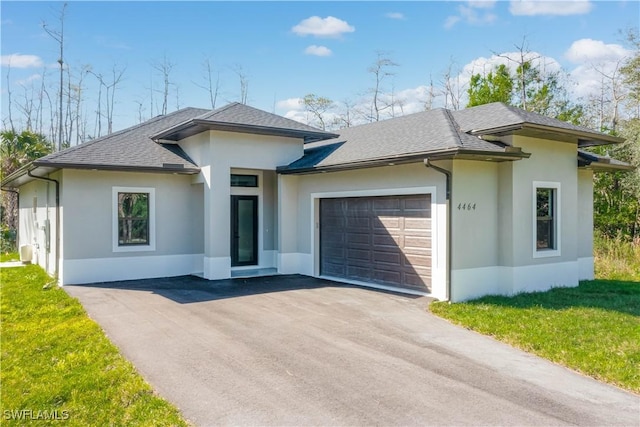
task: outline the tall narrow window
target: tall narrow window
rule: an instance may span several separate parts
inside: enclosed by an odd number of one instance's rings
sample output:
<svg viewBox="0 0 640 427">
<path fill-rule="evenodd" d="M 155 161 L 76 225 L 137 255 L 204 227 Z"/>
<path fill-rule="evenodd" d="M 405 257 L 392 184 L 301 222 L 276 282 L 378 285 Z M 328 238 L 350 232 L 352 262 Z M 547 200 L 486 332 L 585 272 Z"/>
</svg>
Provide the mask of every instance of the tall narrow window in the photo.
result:
<svg viewBox="0 0 640 427">
<path fill-rule="evenodd" d="M 555 183 L 539 182 L 534 184 L 534 245 L 534 257 L 541 257 L 556 256 L 560 255 L 560 213 L 559 215 L 560 183 Z"/>
<path fill-rule="evenodd" d="M 556 249 L 555 242 L 555 189 L 547 188 L 538 188 L 536 194 L 536 214 L 537 218 L 536 247 L 538 250 L 551 249 Z"/>
<path fill-rule="evenodd" d="M 113 206 L 112 215 L 112 248 L 114 252 L 130 252 L 155 251 L 155 189 L 146 187 L 112 187 Z"/>
</svg>

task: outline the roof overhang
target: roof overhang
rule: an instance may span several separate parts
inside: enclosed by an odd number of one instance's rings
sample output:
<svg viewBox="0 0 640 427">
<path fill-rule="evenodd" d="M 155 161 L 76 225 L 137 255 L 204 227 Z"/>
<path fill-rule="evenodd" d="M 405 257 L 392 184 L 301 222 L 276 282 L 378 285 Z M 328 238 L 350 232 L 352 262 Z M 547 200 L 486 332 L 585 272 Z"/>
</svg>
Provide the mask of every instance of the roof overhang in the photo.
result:
<svg viewBox="0 0 640 427">
<path fill-rule="evenodd" d="M 96 164 L 53 163 L 45 162 L 36 160 L 22 167 L 11 174 L 4 179 L 1 184 L 2 189 L 15 189 L 32 180 L 28 173 L 38 170 L 40 174 L 47 175 L 61 169 L 68 169 L 91 170 L 130 172 L 155 173 L 163 173 L 193 175 L 200 172 L 200 168 L 186 168 L 179 164 L 172 164 L 166 163 L 161 167 L 148 167 Z"/>
<path fill-rule="evenodd" d="M 627 163 L 605 156 L 603 156 L 581 150 L 578 150 L 578 167 L 586 169 L 590 169 L 596 172 L 608 172 L 627 171 L 634 170 L 635 167 Z"/>
<path fill-rule="evenodd" d="M 164 130 L 150 137 L 156 142 L 174 144 L 180 140 L 206 131 L 213 130 L 242 133 L 246 133 L 262 135 L 279 136 L 303 139 L 305 143 L 337 138 L 340 135 L 322 131 L 313 132 L 315 131 L 278 128 L 273 127 L 231 123 L 197 119 L 193 119 Z"/>
<path fill-rule="evenodd" d="M 560 141 L 577 143 L 579 147 L 597 146 L 601 145 L 616 144 L 624 142 L 623 138 L 613 136 L 601 133 L 583 131 L 574 129 L 567 129 L 537 124 L 524 123 L 486 129 L 471 130 L 469 134 L 478 136 L 491 135 L 497 136 L 518 135 L 529 136 Z"/>
<path fill-rule="evenodd" d="M 484 151 L 455 148 L 445 150 L 431 151 L 408 155 L 406 154 L 375 159 L 370 159 L 354 162 L 340 164 L 315 166 L 303 168 L 289 169 L 286 166 L 277 168 L 276 172 L 282 174 L 306 174 L 323 173 L 333 171 L 350 170 L 386 166 L 391 166 L 410 163 L 423 162 L 426 158 L 434 160 L 452 160 L 450 159 L 485 161 L 494 162 L 514 161 L 530 157 L 530 154 L 522 152 L 519 148 L 506 147 L 505 151 Z"/>
</svg>

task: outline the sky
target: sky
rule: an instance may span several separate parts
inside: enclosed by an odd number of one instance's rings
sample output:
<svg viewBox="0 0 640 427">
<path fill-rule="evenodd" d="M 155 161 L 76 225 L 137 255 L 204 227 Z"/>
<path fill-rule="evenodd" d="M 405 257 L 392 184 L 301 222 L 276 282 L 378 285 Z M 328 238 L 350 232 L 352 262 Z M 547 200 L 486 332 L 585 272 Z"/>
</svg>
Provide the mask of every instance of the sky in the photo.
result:
<svg viewBox="0 0 640 427">
<path fill-rule="evenodd" d="M 105 2 L 69 1 L 64 16 L 64 61 L 75 81 L 83 75 L 83 101 L 81 108 L 91 133 L 95 134 L 99 74 L 107 84 L 115 71 L 124 71 L 115 91 L 114 130 L 130 126 L 160 113 L 163 75 L 154 68 L 166 61 L 171 64 L 168 112 L 188 106 L 210 108 L 203 63 L 208 59 L 221 84 L 217 107 L 241 99 L 239 74 L 246 76 L 248 105 L 303 121 L 307 118 L 298 100 L 310 92 L 340 103 L 346 100 L 355 105 L 364 104 L 375 79 L 368 70 L 380 52 L 398 65 L 390 68 L 394 74 L 385 79 L 384 89 L 403 101 L 403 114 L 423 109 L 429 81 L 438 86 L 448 68 L 463 93 L 470 75 L 507 61 L 504 56 L 514 55 L 522 45 L 550 69 L 568 72 L 570 89 L 576 98 L 585 97 L 597 90 L 601 70 L 609 72 L 630 53 L 622 31 L 640 26 L 640 1 L 526 1 L 485 1 L 337 2 L 289 1 L 233 2 L 211 1 L 182 2 L 160 1 Z M 7 120 L 8 88 L 12 95 L 14 117 L 44 82 L 53 98 L 57 90 L 59 46 L 44 30 L 42 24 L 59 31 L 62 2 L 1 1 L 1 8 L 2 120 Z M 443 95 L 434 99 L 434 108 L 446 104 Z"/>
</svg>

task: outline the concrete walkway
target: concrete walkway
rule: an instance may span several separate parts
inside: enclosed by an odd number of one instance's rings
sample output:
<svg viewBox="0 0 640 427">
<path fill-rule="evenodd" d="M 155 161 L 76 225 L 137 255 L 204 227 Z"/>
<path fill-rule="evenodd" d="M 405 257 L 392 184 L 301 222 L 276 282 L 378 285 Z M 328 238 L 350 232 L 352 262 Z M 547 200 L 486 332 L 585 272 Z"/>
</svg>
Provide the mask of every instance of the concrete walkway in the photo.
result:
<svg viewBox="0 0 640 427">
<path fill-rule="evenodd" d="M 64 287 L 70 295 L 77 297 L 118 347 L 160 394 L 177 405 L 189 421 L 201 426 L 226 425 L 518 425 L 640 426 L 640 398 L 451 324 L 426 312 L 428 300 L 347 286 L 300 276 L 276 276 L 211 282 L 192 277 Z"/>
<path fill-rule="evenodd" d="M 24 264 L 20 261 L 8 261 L 6 262 L 0 262 L 0 268 L 10 268 L 19 267 L 23 267 L 27 264 Z"/>
</svg>

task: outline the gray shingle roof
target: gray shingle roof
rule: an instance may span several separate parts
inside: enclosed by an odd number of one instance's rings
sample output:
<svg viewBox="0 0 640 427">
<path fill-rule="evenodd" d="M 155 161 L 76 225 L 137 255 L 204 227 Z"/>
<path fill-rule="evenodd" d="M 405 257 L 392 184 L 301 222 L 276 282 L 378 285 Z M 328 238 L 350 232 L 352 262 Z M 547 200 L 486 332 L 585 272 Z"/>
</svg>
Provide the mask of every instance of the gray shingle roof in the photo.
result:
<svg viewBox="0 0 640 427">
<path fill-rule="evenodd" d="M 488 134 L 496 130 L 521 126 L 538 126 L 573 133 L 585 140 L 595 140 L 601 143 L 614 143 L 621 142 L 621 139 L 581 126 L 576 125 L 536 113 L 527 111 L 501 103 L 492 103 L 452 112 L 453 117 L 459 125 L 462 131 L 477 134 Z"/>
<path fill-rule="evenodd" d="M 304 157 L 279 170 L 283 172 L 313 168 L 331 167 L 369 161 L 398 159 L 438 152 L 462 150 L 505 153 L 504 145 L 485 141 L 477 137 L 461 132 L 448 109 L 435 109 L 383 121 L 342 129 L 338 138 L 312 144 L 306 144 Z"/>
<path fill-rule="evenodd" d="M 152 137 L 157 140 L 176 141 L 209 129 L 236 132 L 244 132 L 258 134 L 295 137 L 310 141 L 323 140 L 337 136 L 336 135 L 278 115 L 254 108 L 247 105 L 235 102 L 215 110 L 209 111 L 184 123 L 179 124 L 173 127 L 164 129 Z"/>
<path fill-rule="evenodd" d="M 80 167 L 102 169 L 118 169 L 147 170 L 158 169 L 162 170 L 182 168 L 194 172 L 199 170 L 198 166 L 192 161 L 180 147 L 174 144 L 159 144 L 153 141 L 150 136 L 162 130 L 203 114 L 208 110 L 193 108 L 186 108 L 163 116 L 159 116 L 135 126 L 116 132 L 41 158 L 33 163 L 37 166 Z"/>
<path fill-rule="evenodd" d="M 590 143 L 607 143 L 620 142 L 620 139 L 582 127 L 499 103 L 493 103 L 458 111 L 451 111 L 444 109 L 432 110 L 341 130 L 338 138 L 307 145 L 303 157 L 285 167 L 279 168 L 279 172 L 286 173 L 306 172 L 320 169 L 352 166 L 384 160 L 392 162 L 402 159 L 409 160 L 424 157 L 442 157 L 446 155 L 471 156 L 475 153 L 495 159 L 515 159 L 529 156 L 499 142 L 490 142 L 479 137 L 485 134 L 493 134 L 497 130 L 506 133 L 511 133 L 528 126 L 546 132 L 568 133 L 581 142 Z"/>
</svg>

